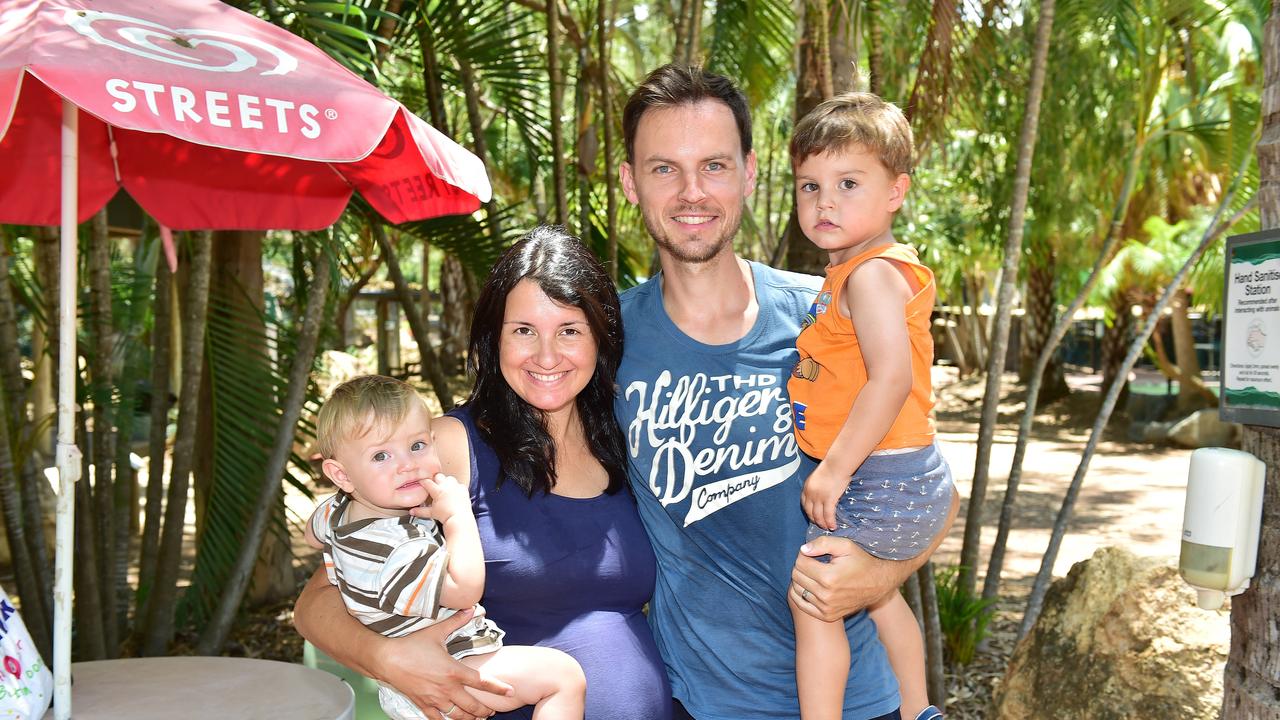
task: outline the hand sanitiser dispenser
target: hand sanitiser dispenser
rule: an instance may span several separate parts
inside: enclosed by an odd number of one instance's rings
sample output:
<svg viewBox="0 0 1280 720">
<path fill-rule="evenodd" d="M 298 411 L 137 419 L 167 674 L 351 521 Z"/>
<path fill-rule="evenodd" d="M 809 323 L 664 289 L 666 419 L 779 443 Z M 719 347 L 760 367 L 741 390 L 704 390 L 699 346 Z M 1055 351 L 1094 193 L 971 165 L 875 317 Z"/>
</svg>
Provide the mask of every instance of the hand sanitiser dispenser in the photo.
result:
<svg viewBox="0 0 1280 720">
<path fill-rule="evenodd" d="M 1261 521 L 1265 464 L 1250 453 L 1224 448 L 1201 448 L 1192 452 L 1187 486 L 1179 568 L 1180 576 L 1197 590 L 1199 608 L 1219 609 L 1225 598 L 1245 591 L 1255 571 Z"/>
</svg>

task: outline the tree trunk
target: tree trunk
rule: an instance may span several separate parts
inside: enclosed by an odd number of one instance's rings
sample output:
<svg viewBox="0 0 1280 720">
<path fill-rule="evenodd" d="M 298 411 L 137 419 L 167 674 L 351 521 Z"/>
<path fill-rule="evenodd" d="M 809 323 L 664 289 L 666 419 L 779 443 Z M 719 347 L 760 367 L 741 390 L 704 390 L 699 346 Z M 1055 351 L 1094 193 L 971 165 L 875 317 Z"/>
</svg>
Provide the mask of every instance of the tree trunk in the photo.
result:
<svg viewBox="0 0 1280 720">
<path fill-rule="evenodd" d="M 1108 388 L 1075 473 L 1065 495 L 1052 528 L 1050 539 L 1032 588 L 1018 632 L 1018 641 L 1026 636 L 1041 611 L 1059 549 L 1090 463 L 1106 425 L 1120 395 L 1122 384 L 1117 381 Z M 1119 369 L 1119 375 L 1127 375 L 1137 360 L 1161 316 L 1185 281 L 1190 270 L 1211 243 L 1248 211 L 1256 200 L 1251 200 L 1229 220 L 1222 222 L 1222 214 L 1230 205 L 1248 167 L 1250 156 L 1246 155 L 1197 247 L 1193 249 L 1144 320 L 1143 326 L 1130 344 Z"/>
<path fill-rule="evenodd" d="M 1051 241 L 1043 241 L 1030 253 L 1027 274 L 1027 291 L 1024 301 L 1024 312 L 1020 358 L 1020 379 L 1023 384 L 1030 385 L 1033 372 L 1037 369 L 1037 360 L 1048 344 L 1056 317 L 1056 255 Z M 1066 395 L 1068 391 L 1063 372 L 1062 364 L 1051 351 L 1049 364 L 1042 379 L 1049 381 L 1045 391 L 1045 401 L 1051 402 Z"/>
<path fill-rule="evenodd" d="M 119 619 L 116 594 L 115 519 L 113 475 L 114 442 L 112 394 L 114 386 L 112 364 L 114 343 L 109 234 L 106 213 L 104 208 L 93 216 L 87 251 L 87 260 L 90 290 L 89 324 L 90 328 L 87 361 L 92 379 L 90 395 L 93 399 L 93 429 L 92 434 L 94 527 L 96 531 L 96 559 L 101 597 L 103 633 L 107 658 L 117 657 L 119 648 Z"/>
<path fill-rule="evenodd" d="M 945 671 L 943 642 L 933 565 L 932 561 L 928 561 L 916 572 L 921 590 L 921 603 L 924 626 L 923 636 L 925 644 L 927 693 L 932 704 L 945 712 L 948 693 Z"/>
<path fill-rule="evenodd" d="M 75 599 L 73 606 L 73 624 L 76 630 L 76 660 L 89 661 L 106 659 L 107 650 L 104 635 L 102 597 L 97 558 L 98 545 L 96 529 L 97 519 L 93 513 L 90 483 L 84 481 L 90 477 L 89 467 L 91 463 L 91 454 L 81 454 L 81 481 L 74 484 L 75 521 L 73 530 L 74 554 L 74 567 L 73 584 Z M 85 413 L 77 413 L 78 446 L 84 447 L 87 439 Z M 84 390 L 83 385 L 78 382 L 78 390 Z"/>
<path fill-rule="evenodd" d="M 1003 253 L 1004 260 L 996 311 L 996 323 L 991 344 L 972 487 L 967 510 L 963 544 L 961 553 L 959 586 L 970 596 L 975 595 L 979 547 L 992 444 L 997 423 L 1001 384 L 1010 329 L 1019 260 L 1022 250 L 1023 227 L 1042 96 L 1056 0 L 1042 0 L 1037 24 L 1036 39 L 1014 178 L 1008 234 Z M 938 0 L 936 7 L 947 0 Z"/>
<path fill-rule="evenodd" d="M 166 261 L 162 259 L 157 266 L 155 281 L 155 295 L 152 332 L 151 377 L 151 396 L 147 482 L 144 519 L 139 562 L 137 614 L 139 618 L 147 617 L 147 600 L 153 587 L 162 521 L 168 420 L 171 393 L 170 376 L 172 335 L 173 277 Z"/>
<path fill-rule="evenodd" d="M 414 311 L 412 294 L 400 268 L 397 256 L 379 220 L 370 220 L 371 228 L 379 245 L 390 276 L 394 284 L 400 302 L 408 319 L 413 336 L 419 347 L 423 375 L 432 386 L 442 409 L 447 410 L 453 408 L 453 397 L 446 378 L 430 345 L 426 326 L 420 313 Z"/>
<path fill-rule="evenodd" d="M 115 474 L 113 505 L 115 514 L 113 522 L 114 587 L 109 590 L 116 595 L 118 635 L 122 642 L 129 632 L 129 611 L 134 592 L 129 580 L 131 539 L 138 533 L 138 484 L 131 460 L 139 381 L 143 378 L 149 359 L 146 347 L 141 341 L 145 328 L 146 314 L 153 304 L 155 265 L 165 263 L 162 259 L 157 262 L 158 238 L 142 238 L 134 247 L 134 272 L 129 288 L 125 314 L 120 322 L 121 373 L 115 384 L 118 394 L 114 464 Z"/>
<path fill-rule="evenodd" d="M 880 16 L 882 0 L 866 0 L 864 8 L 868 48 L 868 68 L 869 72 L 868 85 L 869 91 L 877 95 L 881 95 L 884 87 L 884 52 L 883 31 Z"/>
<path fill-rule="evenodd" d="M 32 395 L 33 406 L 37 418 L 56 417 L 56 383 L 59 327 L 57 311 L 59 276 L 59 236 L 51 228 L 41 227 L 36 229 L 34 255 L 35 273 L 42 293 L 39 300 L 44 321 L 37 324 L 41 331 L 40 336 L 42 340 Z M 54 449 L 55 421 L 41 433 L 40 450 L 52 456 Z M 51 596 L 53 586 L 49 584 L 46 591 Z M 36 349 L 33 337 L 33 351 Z"/>
<path fill-rule="evenodd" d="M 837 89 L 834 84 L 831 62 L 831 40 L 830 21 L 826 0 L 804 0 L 803 28 L 798 46 L 799 55 L 794 120 L 798 121 L 835 93 L 853 89 L 844 87 Z M 793 202 L 783 241 L 786 247 L 784 263 L 788 270 L 823 276 L 828 260 L 827 254 L 815 246 L 800 229 Z"/>
<path fill-rule="evenodd" d="M 552 143 L 551 161 L 553 173 L 555 208 L 555 224 L 564 225 L 568 222 L 567 182 L 564 161 L 566 156 L 562 121 L 563 113 L 563 81 L 559 60 L 560 13 L 559 0 L 546 0 L 547 36 L 547 68 L 550 91 L 550 127 Z"/>
<path fill-rule="evenodd" d="M 1280 615 L 1280 428 L 1245 425 L 1241 448 L 1255 455 L 1267 465 L 1264 492 L 1262 528 L 1256 571 L 1249 588 L 1230 602 L 1231 644 L 1224 676 L 1224 698 L 1221 713 L 1222 720 L 1275 720 L 1280 717 L 1280 640 L 1277 636 L 1276 622 Z M 1267 23 L 1267 60 L 1272 64 L 1276 59 L 1275 12 Z M 1263 220 L 1263 227 L 1275 227 L 1280 217 L 1280 202 L 1271 210 L 1271 220 Z M 1268 87 L 1274 86 L 1272 71 L 1268 67 Z M 1276 191 L 1271 190 L 1269 202 L 1277 202 Z M 1274 146 L 1258 152 L 1274 154 Z M 1274 167 L 1268 177 L 1275 178 Z"/>
<path fill-rule="evenodd" d="M 619 276 L 619 264 L 617 231 L 617 190 L 618 178 L 614 163 L 616 141 L 614 112 L 610 81 L 611 66 L 609 50 L 614 20 L 615 9 L 612 0 L 597 0 L 597 79 L 600 96 L 603 149 L 603 169 L 606 186 L 606 221 L 605 232 L 607 247 L 606 263 L 611 279 L 616 283 Z"/>
<path fill-rule="evenodd" d="M 45 602 L 28 549 L 25 525 L 27 521 L 23 517 L 10 441 L 11 433 L 10 412 L 0 412 L 0 509 L 3 513 L 6 537 L 10 550 L 12 569 L 25 622 L 42 657 L 50 657 L 50 639 Z M 0 410 L 5 409 L 10 402 L 7 392 L 0 390 Z M 4 271 L 0 271 L 0 293 L 8 294 L 7 279 L 3 277 Z M 34 532 L 41 532 L 40 518 L 36 516 Z M 7 259 L 0 257 L 0 266 L 7 264 Z"/>
<path fill-rule="evenodd" d="M 591 120 L 594 113 L 591 82 L 592 71 L 588 46 L 584 45 L 578 48 L 578 68 L 574 102 L 575 106 L 575 160 L 574 164 L 577 188 L 578 206 L 577 235 L 590 247 L 592 243 L 591 238 L 593 230 L 591 201 L 590 197 L 593 184 L 591 178 L 595 168 L 599 146 L 599 139 L 596 133 L 596 126 Z"/>
<path fill-rule="evenodd" d="M 917 156 L 923 157 L 932 141 L 940 133 L 947 110 L 950 105 L 950 85 L 952 73 L 952 50 L 955 28 L 959 19 L 958 4 L 955 0 L 933 0 L 930 24 L 915 81 L 905 112 L 913 127 Z M 1025 119 L 1023 129 L 1025 138 L 1026 125 Z"/>
<path fill-rule="evenodd" d="M 1101 365 L 1102 387 L 1105 392 L 1113 383 L 1127 384 L 1127 377 L 1120 377 L 1120 368 L 1124 355 L 1124 350 L 1130 341 L 1135 321 L 1132 311 L 1134 299 L 1129 292 L 1121 291 L 1112 300 L 1112 323 L 1105 328 L 1101 341 Z"/>
<path fill-rule="evenodd" d="M 359 276 L 346 288 L 337 304 L 334 314 L 334 318 L 337 325 L 337 337 L 340 348 L 345 350 L 345 346 L 353 344 L 349 338 L 352 329 L 348 324 L 351 308 L 360 293 L 380 268 L 382 264 L 380 257 L 375 256 L 361 272 Z M 423 253 L 423 279 L 422 306 L 424 314 L 430 309 L 429 294 L 427 289 L 428 253 L 429 245 L 424 242 Z"/>
<path fill-rule="evenodd" d="M 1280 642 L 1276 622 L 1280 614 L 1280 429 L 1248 425 L 1244 428 L 1242 448 L 1260 458 L 1267 466 L 1261 537 L 1256 574 L 1249 589 L 1231 601 L 1232 640 L 1225 672 L 1222 720 L 1275 720 L 1280 717 Z M 1264 72 L 1262 99 L 1262 137 L 1258 145 L 1260 227 L 1266 229 L 1280 227 L 1280 6 L 1273 2 L 1270 16 L 1264 26 L 1262 45 Z"/>
<path fill-rule="evenodd" d="M 23 599 L 23 613 L 37 614 L 41 627 L 51 628 L 51 592 L 46 571 L 49 566 L 44 533 L 45 515 L 41 499 L 44 481 L 38 470 L 36 440 L 32 422 L 27 413 L 26 393 L 18 342 L 17 317 L 9 271 L 9 260 L 0 244 L 0 377 L 0 407 L 8 410 L 6 442 L 8 446 L 10 470 L 0 472 L 16 494 L 5 502 L 5 513 L 13 512 L 24 546 L 20 549 L 27 559 L 32 585 L 24 596 L 21 586 L 23 581 L 19 580 L 19 594 Z M 27 458 L 14 457 L 14 449 L 25 444 L 30 450 Z M 11 537 L 10 544 L 17 575 L 21 563 Z M 38 641 L 49 647 L 50 637 L 47 631 Z M 42 419 L 37 415 L 33 424 L 38 424 Z M 40 322 L 33 322 L 33 328 L 40 328 Z M 6 514 L 6 523 L 13 523 Z"/>
<path fill-rule="evenodd" d="M 1189 310 L 1191 295 L 1189 290 L 1184 289 L 1175 296 L 1172 304 L 1171 325 L 1178 373 L 1179 389 L 1177 400 L 1177 407 L 1180 413 L 1187 414 L 1196 410 L 1216 404 L 1217 398 L 1205 385 L 1201 376 L 1201 369 L 1196 355 L 1195 344 Z"/>
<path fill-rule="evenodd" d="M 463 368 L 463 356 L 468 344 L 470 302 L 466 292 L 465 269 L 460 260 L 452 254 L 446 254 L 441 266 L 440 292 L 442 305 L 440 335 L 440 348 L 441 362 L 445 372 L 450 375 L 458 374 Z"/>
<path fill-rule="evenodd" d="M 185 534 L 185 514 L 193 462 L 200 382 L 202 378 L 211 265 L 212 232 L 202 231 L 193 235 L 189 281 L 182 325 L 183 332 L 182 355 L 182 385 L 179 397 L 178 425 L 173 454 L 173 467 L 169 482 L 163 527 L 157 558 L 154 586 L 149 596 L 146 626 L 141 652 L 145 657 L 165 654 L 173 638 L 178 577 L 181 561 L 182 542 Z"/>
<path fill-rule="evenodd" d="M 196 650 L 200 655 L 212 655 L 221 651 L 247 588 L 268 528 L 268 523 L 281 501 L 282 480 L 295 439 L 297 422 L 306 398 L 307 384 L 314 361 L 323 311 L 328 293 L 330 276 L 330 250 L 321 247 L 316 257 L 313 276 L 305 311 L 300 323 L 300 335 L 291 370 L 282 414 L 252 516 L 246 530 L 246 537 L 213 617 L 200 637 Z"/>
</svg>

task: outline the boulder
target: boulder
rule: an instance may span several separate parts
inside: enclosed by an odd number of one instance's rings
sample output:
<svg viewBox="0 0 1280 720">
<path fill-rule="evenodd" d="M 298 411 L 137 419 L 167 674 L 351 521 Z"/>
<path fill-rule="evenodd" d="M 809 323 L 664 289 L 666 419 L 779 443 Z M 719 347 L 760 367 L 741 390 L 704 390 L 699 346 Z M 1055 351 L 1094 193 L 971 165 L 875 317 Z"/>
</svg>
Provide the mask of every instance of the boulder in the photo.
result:
<svg viewBox="0 0 1280 720">
<path fill-rule="evenodd" d="M 1228 613 L 1203 611 L 1195 607 L 1195 593 L 1179 578 L 1176 567 L 1167 559 L 1140 558 L 1120 548 L 1103 548 L 1088 560 L 1076 564 L 1066 578 L 1054 582 L 1046 594 L 1043 612 L 1027 637 L 1018 645 L 994 698 L 994 717 L 1002 720 L 1057 719 L 1121 720 L 1135 718 L 1217 719 L 1222 697 L 1222 678 L 1229 645 Z"/>
<path fill-rule="evenodd" d="M 1170 442 L 1188 448 L 1215 447 L 1231 447 L 1238 446 L 1240 434 L 1240 427 L 1237 423 L 1222 422 L 1217 407 L 1197 411 L 1176 423 L 1169 429 L 1167 437 Z"/>
</svg>

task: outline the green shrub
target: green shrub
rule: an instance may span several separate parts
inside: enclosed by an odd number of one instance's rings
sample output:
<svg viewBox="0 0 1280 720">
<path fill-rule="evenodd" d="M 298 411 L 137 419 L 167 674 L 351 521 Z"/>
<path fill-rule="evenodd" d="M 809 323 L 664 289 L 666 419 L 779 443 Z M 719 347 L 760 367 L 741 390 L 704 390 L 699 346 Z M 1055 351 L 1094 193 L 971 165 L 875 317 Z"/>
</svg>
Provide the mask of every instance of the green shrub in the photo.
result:
<svg viewBox="0 0 1280 720">
<path fill-rule="evenodd" d="M 986 599 L 968 593 L 959 581 L 959 566 L 938 568 L 935 575 L 935 585 L 939 616 L 946 656 L 953 665 L 962 666 L 972 662 L 978 645 L 986 635 L 988 624 L 992 616 L 991 608 L 996 602 L 996 598 Z"/>
</svg>

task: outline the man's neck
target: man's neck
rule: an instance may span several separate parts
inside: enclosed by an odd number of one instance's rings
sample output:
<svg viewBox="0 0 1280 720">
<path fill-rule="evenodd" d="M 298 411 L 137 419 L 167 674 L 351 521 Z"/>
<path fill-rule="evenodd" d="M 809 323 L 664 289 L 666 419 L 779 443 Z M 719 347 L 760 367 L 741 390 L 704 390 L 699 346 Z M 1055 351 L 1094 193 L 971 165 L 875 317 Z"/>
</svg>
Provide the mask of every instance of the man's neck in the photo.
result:
<svg viewBox="0 0 1280 720">
<path fill-rule="evenodd" d="M 750 265 L 728 250 L 705 263 L 683 263 L 665 254 L 661 257 L 663 302 L 668 315 L 681 331 L 695 340 L 706 344 L 717 345 L 732 343 L 744 337 L 754 324 L 758 313 L 758 307 Z"/>
</svg>

